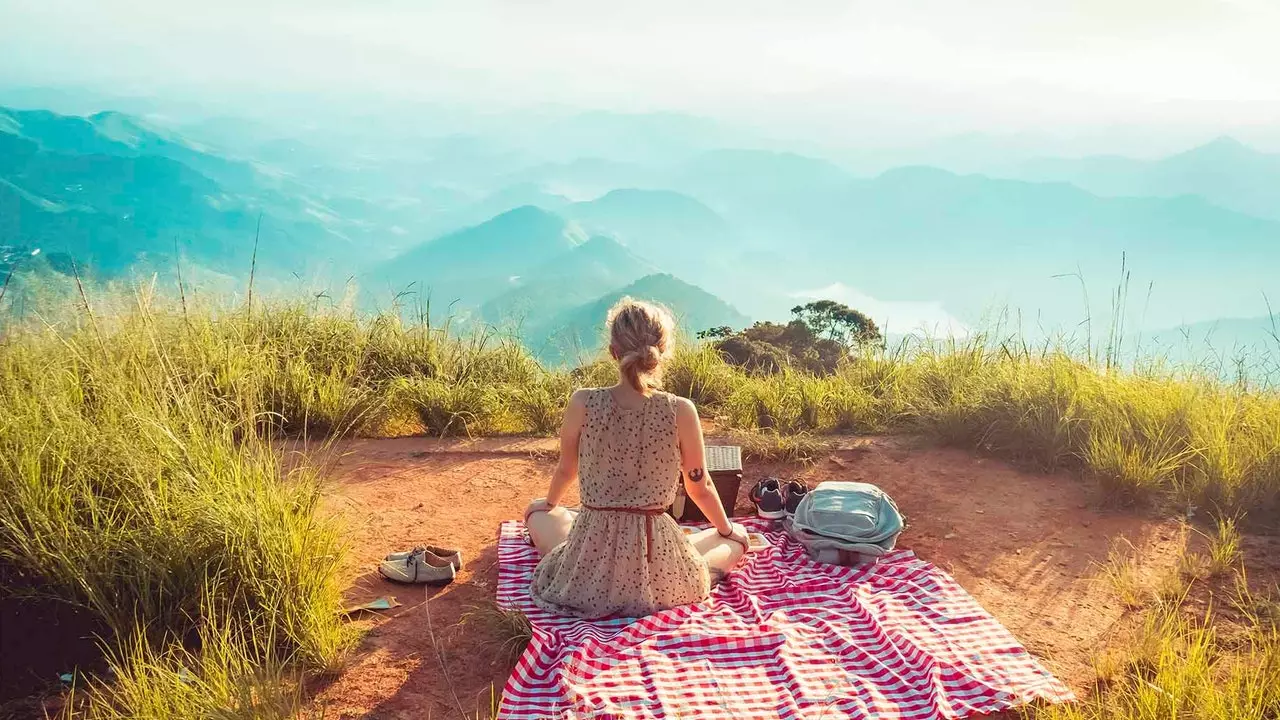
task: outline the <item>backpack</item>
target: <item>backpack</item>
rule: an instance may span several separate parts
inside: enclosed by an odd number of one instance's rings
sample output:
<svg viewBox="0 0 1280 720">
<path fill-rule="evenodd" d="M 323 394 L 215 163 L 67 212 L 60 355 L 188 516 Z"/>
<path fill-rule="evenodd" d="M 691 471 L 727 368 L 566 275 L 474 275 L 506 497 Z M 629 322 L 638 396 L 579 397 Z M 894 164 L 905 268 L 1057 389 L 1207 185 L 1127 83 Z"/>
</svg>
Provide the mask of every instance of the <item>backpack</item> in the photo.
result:
<svg viewBox="0 0 1280 720">
<path fill-rule="evenodd" d="M 870 483 L 830 481 L 819 484 L 801 500 L 794 515 L 786 524 L 787 532 L 804 545 L 813 559 L 833 563 L 874 561 L 894 548 L 897 538 L 905 527 L 905 522 L 895 503 L 884 491 Z"/>
</svg>

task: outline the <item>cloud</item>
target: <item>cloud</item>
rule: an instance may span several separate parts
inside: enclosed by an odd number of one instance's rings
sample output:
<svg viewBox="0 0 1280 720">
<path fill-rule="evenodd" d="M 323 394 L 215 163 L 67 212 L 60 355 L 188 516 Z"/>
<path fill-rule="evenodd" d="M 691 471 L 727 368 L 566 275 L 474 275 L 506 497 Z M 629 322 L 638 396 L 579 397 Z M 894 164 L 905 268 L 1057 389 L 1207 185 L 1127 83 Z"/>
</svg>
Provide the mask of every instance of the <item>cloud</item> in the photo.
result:
<svg viewBox="0 0 1280 720">
<path fill-rule="evenodd" d="M 32 81 L 82 79 L 104 84 L 137 83 L 160 87 L 277 89 L 298 92 L 369 90 L 417 98 L 526 103 L 545 102 L 639 110 L 660 108 L 754 116 L 772 111 L 798 122 L 818 111 L 847 124 L 862 119 L 931 117 L 948 132 L 1001 123 L 1017 126 L 1170 119 L 1169 101 L 1193 105 L 1196 114 L 1273 124 L 1280 116 L 1280 11 L 1271 0 L 988 0 L 960 3 L 949 0 L 814 0 L 796 4 L 752 0 L 689 2 L 604 3 L 588 0 L 438 2 L 434 0 L 229 0 L 217 3 L 171 0 L 0 0 L 0 68 L 18 68 Z"/>
<path fill-rule="evenodd" d="M 791 293 L 791 297 L 801 300 L 829 299 L 843 303 L 870 316 L 885 333 L 896 335 L 912 334 L 935 338 L 953 337 L 959 339 L 969 335 L 970 328 L 943 308 L 939 301 L 897 301 L 876 299 L 858 290 L 839 283 L 834 283 L 825 287 Z"/>
</svg>

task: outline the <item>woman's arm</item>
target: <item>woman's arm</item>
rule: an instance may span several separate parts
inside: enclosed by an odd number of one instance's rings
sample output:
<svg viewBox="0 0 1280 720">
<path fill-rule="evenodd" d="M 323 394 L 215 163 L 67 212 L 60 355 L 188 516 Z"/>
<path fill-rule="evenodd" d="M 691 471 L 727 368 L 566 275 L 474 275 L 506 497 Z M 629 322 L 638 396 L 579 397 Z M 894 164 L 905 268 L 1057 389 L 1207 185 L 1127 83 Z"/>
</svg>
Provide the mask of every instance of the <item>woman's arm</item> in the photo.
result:
<svg viewBox="0 0 1280 720">
<path fill-rule="evenodd" d="M 680 448 L 685 491 L 722 536 L 733 537 L 740 534 L 744 535 L 740 542 L 745 542 L 745 535 L 739 532 L 741 528 L 730 521 L 705 467 L 705 451 L 703 434 L 696 407 L 689 399 L 679 398 L 676 407 L 678 440 Z"/>
<path fill-rule="evenodd" d="M 548 509 L 559 505 L 567 491 L 577 480 L 579 464 L 579 441 L 586 414 L 586 392 L 578 389 L 570 398 L 560 433 L 560 454 L 558 463 L 553 475 L 546 498 Z"/>
</svg>

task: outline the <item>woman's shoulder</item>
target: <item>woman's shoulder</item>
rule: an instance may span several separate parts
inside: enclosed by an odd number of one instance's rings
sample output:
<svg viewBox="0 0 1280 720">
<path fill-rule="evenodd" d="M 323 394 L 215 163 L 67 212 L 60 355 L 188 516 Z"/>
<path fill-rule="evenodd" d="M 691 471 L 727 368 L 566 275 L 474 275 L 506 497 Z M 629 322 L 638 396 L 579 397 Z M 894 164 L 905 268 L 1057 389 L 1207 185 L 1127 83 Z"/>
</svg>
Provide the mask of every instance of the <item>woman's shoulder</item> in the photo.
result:
<svg viewBox="0 0 1280 720">
<path fill-rule="evenodd" d="M 696 407 L 692 400 L 669 392 L 661 391 L 655 391 L 655 395 L 657 396 L 667 404 L 679 411 L 692 412 L 696 413 Z"/>
<path fill-rule="evenodd" d="M 576 389 L 570 396 L 570 403 L 587 404 L 598 398 L 602 397 L 604 392 L 607 392 L 607 388 L 587 387 Z"/>
</svg>

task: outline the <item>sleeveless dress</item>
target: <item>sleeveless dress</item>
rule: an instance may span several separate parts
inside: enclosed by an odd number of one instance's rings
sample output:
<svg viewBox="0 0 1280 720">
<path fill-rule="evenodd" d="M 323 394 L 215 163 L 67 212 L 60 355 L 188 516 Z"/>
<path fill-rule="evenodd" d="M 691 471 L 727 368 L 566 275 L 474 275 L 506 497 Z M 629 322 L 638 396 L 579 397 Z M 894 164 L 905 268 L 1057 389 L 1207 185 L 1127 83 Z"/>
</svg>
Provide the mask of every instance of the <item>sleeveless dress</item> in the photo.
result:
<svg viewBox="0 0 1280 720">
<path fill-rule="evenodd" d="M 652 393 L 640 408 L 629 410 L 620 407 L 607 387 L 588 390 L 585 421 L 579 443 L 580 511 L 566 540 L 541 559 L 532 576 L 531 595 L 535 603 L 547 611 L 593 619 L 614 615 L 634 618 L 705 599 L 710 593 L 710 569 L 670 515 L 661 512 L 675 499 L 680 473 L 680 457 L 676 428 L 676 398 L 666 393 Z"/>
</svg>

